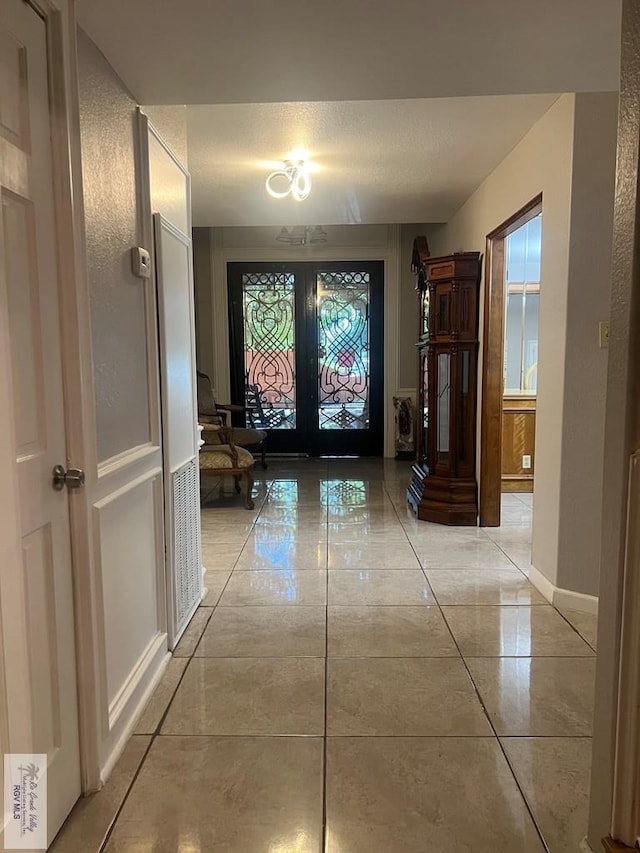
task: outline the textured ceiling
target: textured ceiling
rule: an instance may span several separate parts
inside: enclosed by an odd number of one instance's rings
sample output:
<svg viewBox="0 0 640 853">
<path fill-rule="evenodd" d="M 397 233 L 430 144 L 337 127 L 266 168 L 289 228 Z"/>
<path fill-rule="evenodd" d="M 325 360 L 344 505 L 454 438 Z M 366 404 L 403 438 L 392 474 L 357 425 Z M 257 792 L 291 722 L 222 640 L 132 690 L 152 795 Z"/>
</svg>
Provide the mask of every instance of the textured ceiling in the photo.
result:
<svg viewBox="0 0 640 853">
<path fill-rule="evenodd" d="M 621 0 L 392 0 L 198 0 L 76 0 L 79 21 L 142 104 L 241 103 L 423 98 L 496 94 L 616 90 L 618 85 Z"/>
<path fill-rule="evenodd" d="M 191 106 L 187 108 L 188 158 L 193 181 L 193 225 L 220 225 L 329 224 L 446 221 L 555 100 L 555 96 L 534 95 L 415 100 Z M 277 161 L 299 146 L 308 151 L 317 167 L 310 197 L 302 203 L 289 198 L 277 201 L 268 196 L 263 185 L 270 170 L 266 161 Z"/>
</svg>

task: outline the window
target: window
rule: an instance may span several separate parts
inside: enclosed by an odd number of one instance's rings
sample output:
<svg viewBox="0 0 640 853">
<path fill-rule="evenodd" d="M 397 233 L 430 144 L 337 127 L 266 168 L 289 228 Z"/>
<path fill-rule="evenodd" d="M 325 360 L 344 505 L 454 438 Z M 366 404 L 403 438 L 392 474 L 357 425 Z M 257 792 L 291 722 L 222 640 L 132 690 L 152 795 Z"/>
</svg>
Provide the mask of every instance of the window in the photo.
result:
<svg viewBox="0 0 640 853">
<path fill-rule="evenodd" d="M 504 362 L 504 395 L 535 395 L 537 390 L 538 326 L 540 279 L 542 215 L 539 214 L 506 237 L 506 296 Z"/>
</svg>

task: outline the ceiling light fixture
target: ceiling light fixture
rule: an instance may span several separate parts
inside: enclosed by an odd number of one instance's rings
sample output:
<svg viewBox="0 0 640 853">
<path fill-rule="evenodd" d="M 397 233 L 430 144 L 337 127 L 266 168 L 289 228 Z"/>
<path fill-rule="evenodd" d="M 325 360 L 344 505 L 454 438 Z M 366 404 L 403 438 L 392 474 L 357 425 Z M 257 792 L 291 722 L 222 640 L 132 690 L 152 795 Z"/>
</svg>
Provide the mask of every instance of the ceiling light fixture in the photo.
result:
<svg viewBox="0 0 640 853">
<path fill-rule="evenodd" d="M 322 244 L 327 242 L 327 234 L 322 226 L 294 226 L 289 228 L 283 227 L 276 238 L 277 241 L 290 245 Z"/>
<path fill-rule="evenodd" d="M 301 160 L 285 160 L 282 168 L 271 173 L 266 180 L 266 191 L 274 198 L 284 198 L 290 194 L 297 201 L 303 201 L 308 197 L 311 189 L 311 178 L 306 163 Z"/>
</svg>

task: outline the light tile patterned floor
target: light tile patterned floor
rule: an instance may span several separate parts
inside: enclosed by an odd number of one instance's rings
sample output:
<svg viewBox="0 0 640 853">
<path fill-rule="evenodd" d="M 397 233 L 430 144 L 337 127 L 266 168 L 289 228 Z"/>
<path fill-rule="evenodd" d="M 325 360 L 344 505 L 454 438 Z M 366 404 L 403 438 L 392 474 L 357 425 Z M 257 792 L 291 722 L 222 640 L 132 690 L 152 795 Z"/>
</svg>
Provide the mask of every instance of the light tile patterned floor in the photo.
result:
<svg viewBox="0 0 640 853">
<path fill-rule="evenodd" d="M 203 508 L 203 557 L 207 570 L 207 593 L 105 790 L 78 805 L 53 846 L 54 853 L 324 853 L 426 853 L 431 850 L 526 853 L 574 851 L 585 834 L 594 670 L 595 618 L 552 608 L 528 582 L 532 504 L 530 495 L 504 495 L 504 525 L 497 529 L 452 529 L 415 520 L 405 505 L 408 465 L 382 460 L 304 460 L 272 463 L 257 487 L 256 509 L 249 513 L 235 496 L 223 495 Z"/>
</svg>

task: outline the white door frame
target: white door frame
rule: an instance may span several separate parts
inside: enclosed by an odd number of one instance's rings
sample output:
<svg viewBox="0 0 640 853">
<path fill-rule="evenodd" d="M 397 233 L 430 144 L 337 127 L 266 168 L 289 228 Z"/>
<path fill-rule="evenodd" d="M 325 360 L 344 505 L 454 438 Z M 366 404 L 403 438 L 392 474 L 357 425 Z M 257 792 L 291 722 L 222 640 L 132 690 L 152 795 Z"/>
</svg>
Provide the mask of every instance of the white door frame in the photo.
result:
<svg viewBox="0 0 640 853">
<path fill-rule="evenodd" d="M 67 440 L 67 466 L 83 468 L 90 480 L 97 467 L 96 437 L 93 389 L 89 302 L 86 274 L 79 113 L 76 56 L 76 25 L 73 0 L 28 0 L 46 22 L 47 32 L 55 212 L 57 235 L 65 421 Z M 92 518 L 86 488 L 69 493 L 69 502 L 73 574 L 81 772 L 82 789 L 84 793 L 100 788 L 99 735 L 97 696 L 96 615 L 94 605 L 94 569 L 92 553 Z"/>
</svg>

